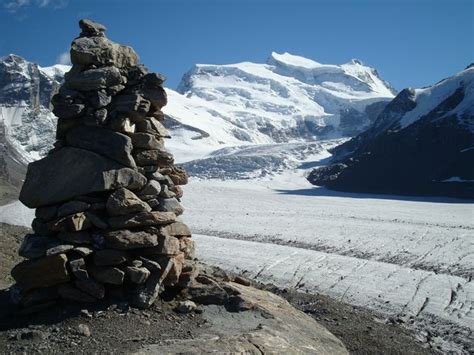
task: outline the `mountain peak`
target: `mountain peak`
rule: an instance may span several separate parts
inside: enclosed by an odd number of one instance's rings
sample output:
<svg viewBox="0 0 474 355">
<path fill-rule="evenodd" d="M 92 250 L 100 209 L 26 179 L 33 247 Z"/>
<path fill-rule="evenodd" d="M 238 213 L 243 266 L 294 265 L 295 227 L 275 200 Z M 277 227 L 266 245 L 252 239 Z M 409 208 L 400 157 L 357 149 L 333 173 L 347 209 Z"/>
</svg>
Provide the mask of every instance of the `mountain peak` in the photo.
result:
<svg viewBox="0 0 474 355">
<path fill-rule="evenodd" d="M 267 64 L 274 65 L 279 65 L 277 64 L 283 65 L 311 69 L 322 66 L 322 64 L 307 58 L 301 56 L 295 55 L 285 52 L 281 54 L 273 51 L 267 61 Z"/>
</svg>

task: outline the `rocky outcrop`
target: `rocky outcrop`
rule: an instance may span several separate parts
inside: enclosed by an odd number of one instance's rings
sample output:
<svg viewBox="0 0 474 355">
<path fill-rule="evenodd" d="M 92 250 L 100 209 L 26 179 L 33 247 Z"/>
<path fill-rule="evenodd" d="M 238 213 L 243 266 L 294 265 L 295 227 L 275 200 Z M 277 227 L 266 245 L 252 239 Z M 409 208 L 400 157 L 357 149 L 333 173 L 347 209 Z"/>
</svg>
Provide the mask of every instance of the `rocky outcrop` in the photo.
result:
<svg viewBox="0 0 474 355">
<path fill-rule="evenodd" d="M 203 335 L 194 339 L 182 340 L 171 340 L 160 345 L 149 345 L 142 348 L 137 354 L 174 353 L 237 353 L 260 354 L 275 353 L 296 354 L 348 354 L 342 342 L 309 316 L 291 306 L 287 301 L 272 293 L 234 282 L 219 283 L 212 279 L 201 275 L 197 278 L 208 284 L 197 283 L 190 289 L 192 293 L 201 295 L 200 300 L 207 305 L 203 307 L 203 313 L 210 326 Z M 197 306 L 192 302 L 187 301 L 178 305 L 177 312 L 190 312 Z"/>
<path fill-rule="evenodd" d="M 173 156 L 164 149 L 164 139 L 170 137 L 161 121 L 165 118 L 160 109 L 166 104 L 166 96 L 162 87 L 164 79 L 160 74 L 151 73 L 138 62 L 138 57 L 132 48 L 113 43 L 105 37 L 105 27 L 90 20 L 80 20 L 81 35 L 73 41 L 71 51 L 72 68 L 66 75 L 64 83 L 52 99 L 53 111 L 58 118 L 55 145 L 46 157 L 29 164 L 20 197 L 21 201 L 30 208 L 36 208 L 36 217 L 32 225 L 35 234 L 26 235 L 20 248 L 20 255 L 27 258 L 13 268 L 12 275 L 16 282 L 13 293 L 15 302 L 24 307 L 35 307 L 50 304 L 59 298 L 76 302 L 94 302 L 119 291 L 126 295 L 131 303 L 140 308 L 150 307 L 165 287 L 177 286 L 193 282 L 194 265 L 189 259 L 193 258 L 194 244 L 189 229 L 176 217 L 185 211 L 179 202 L 183 191 L 177 186 L 188 183 L 186 172 L 175 166 Z M 184 262 L 187 266 L 186 273 L 181 277 Z"/>
<path fill-rule="evenodd" d="M 334 149 L 335 161 L 332 165 L 316 169 L 309 174 L 308 179 L 313 184 L 344 191 L 421 195 L 440 195 L 469 198 L 474 198 L 474 112 L 472 108 L 474 104 L 474 68 L 468 67 L 463 71 L 430 87 L 422 89 L 405 89 L 392 101 L 382 111 L 370 129 Z"/>
</svg>

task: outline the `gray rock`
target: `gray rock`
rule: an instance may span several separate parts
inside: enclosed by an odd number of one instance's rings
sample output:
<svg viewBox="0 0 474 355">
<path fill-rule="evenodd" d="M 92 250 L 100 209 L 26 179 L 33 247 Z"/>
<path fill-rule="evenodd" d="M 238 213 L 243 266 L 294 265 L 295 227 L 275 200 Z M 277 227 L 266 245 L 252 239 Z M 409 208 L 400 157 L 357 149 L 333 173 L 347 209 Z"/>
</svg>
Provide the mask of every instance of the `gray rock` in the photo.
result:
<svg viewBox="0 0 474 355">
<path fill-rule="evenodd" d="M 86 337 L 90 337 L 91 336 L 91 332 L 89 327 L 85 324 L 79 324 L 77 328 L 78 332 L 78 334 Z"/>
<path fill-rule="evenodd" d="M 163 84 L 166 79 L 167 78 L 163 75 L 159 73 L 149 73 L 144 76 L 143 81 L 145 87 L 150 88 L 154 88 L 159 87 Z"/>
<path fill-rule="evenodd" d="M 119 285 L 123 284 L 125 273 L 120 269 L 113 267 L 108 268 L 91 268 L 91 272 L 94 278 L 98 281 L 102 283 L 115 285 Z"/>
<path fill-rule="evenodd" d="M 90 206 L 91 205 L 87 203 L 82 201 L 73 200 L 68 202 L 67 202 L 59 206 L 57 210 L 57 217 L 61 218 L 62 217 L 74 214 L 78 212 L 82 212 L 87 210 Z"/>
<path fill-rule="evenodd" d="M 175 193 L 171 191 L 167 185 L 163 184 L 162 187 L 162 189 L 160 193 L 160 197 L 165 198 L 173 198 L 177 195 Z"/>
<path fill-rule="evenodd" d="M 158 235 L 158 245 L 153 247 L 149 247 L 140 251 L 140 254 L 145 256 L 150 255 L 156 255 L 169 256 L 178 255 L 180 252 L 180 242 L 178 238 L 167 236 Z"/>
<path fill-rule="evenodd" d="M 98 90 L 100 91 L 95 91 L 91 92 L 88 96 L 88 101 L 93 108 L 96 109 L 102 108 L 110 104 L 112 100 L 112 96 L 111 96 L 104 90 Z"/>
<path fill-rule="evenodd" d="M 162 188 L 159 182 L 158 182 L 154 180 L 150 180 L 142 189 L 137 192 L 138 197 L 139 196 L 151 196 L 155 197 L 160 194 Z"/>
<path fill-rule="evenodd" d="M 159 232 L 161 235 L 179 237 L 177 238 L 185 237 L 189 237 L 191 236 L 191 232 L 188 226 L 185 224 L 181 222 L 176 222 L 160 227 Z"/>
<path fill-rule="evenodd" d="M 145 267 L 152 272 L 158 272 L 162 269 L 160 264 L 158 262 L 154 261 L 142 256 L 140 256 L 140 260 L 138 261 L 141 261 L 144 267 Z"/>
<path fill-rule="evenodd" d="M 190 259 L 194 257 L 195 253 L 195 245 L 194 240 L 193 240 L 189 237 L 182 237 L 179 239 L 180 247 L 180 251 L 184 253 L 186 259 Z"/>
<path fill-rule="evenodd" d="M 61 298 L 72 301 L 82 303 L 91 303 L 96 301 L 96 299 L 88 294 L 80 290 L 69 284 L 63 284 L 58 287 L 58 294 L 59 294 Z"/>
<path fill-rule="evenodd" d="M 61 244 L 50 248 L 46 250 L 46 256 L 48 256 L 65 253 L 68 251 L 72 250 L 74 247 L 73 245 L 67 244 Z"/>
<path fill-rule="evenodd" d="M 128 134 L 133 133 L 135 130 L 135 125 L 131 123 L 131 120 L 127 117 L 110 117 L 110 118 L 107 124 L 107 127 L 112 130 L 118 132 Z"/>
<path fill-rule="evenodd" d="M 144 119 L 146 115 L 150 109 L 150 102 L 138 94 L 121 94 L 114 97 L 113 98 L 109 108 L 111 112 L 111 116 L 128 117 L 134 122 Z"/>
<path fill-rule="evenodd" d="M 94 91 L 117 85 L 122 83 L 122 77 L 118 68 L 109 66 L 111 67 L 104 67 L 96 69 L 91 69 L 75 73 L 71 71 L 65 75 L 65 84 L 68 88 L 80 91 Z"/>
<path fill-rule="evenodd" d="M 145 133 L 151 134 L 159 138 L 170 138 L 170 135 L 168 131 L 163 125 L 163 124 L 156 119 L 152 117 L 147 117 L 147 118 L 136 123 L 136 132 Z"/>
<path fill-rule="evenodd" d="M 34 260 L 23 261 L 18 264 L 12 269 L 11 274 L 17 283 L 17 284 L 23 291 L 27 291 L 33 289 L 46 287 L 55 285 L 69 281 L 69 275 L 66 267 L 67 257 L 63 254 L 58 254 Z"/>
<path fill-rule="evenodd" d="M 82 280 L 87 280 L 89 279 L 89 275 L 86 268 L 85 260 L 82 258 L 77 258 L 79 259 L 71 260 L 69 261 L 69 265 L 72 273 L 77 279 Z"/>
<path fill-rule="evenodd" d="M 158 199 L 154 198 L 152 198 L 147 200 L 147 204 L 151 207 L 152 210 L 156 211 L 158 206 L 159 206 L 159 202 Z"/>
<path fill-rule="evenodd" d="M 181 215 L 184 211 L 184 207 L 180 204 L 176 198 L 160 198 L 159 201 L 159 205 L 157 209 L 159 211 L 168 212 L 172 212 L 176 214 L 177 216 Z"/>
<path fill-rule="evenodd" d="M 91 279 L 83 279 L 85 280 L 79 279 L 81 280 L 75 280 L 75 286 L 86 293 L 97 299 L 101 299 L 104 298 L 105 294 L 105 289 L 103 285 Z"/>
<path fill-rule="evenodd" d="M 50 302 L 58 298 L 59 297 L 56 286 L 51 286 L 53 287 L 48 287 L 29 291 L 22 294 L 20 302 L 23 307 L 30 307 L 38 304 L 42 304 Z"/>
<path fill-rule="evenodd" d="M 53 108 L 53 112 L 58 118 L 69 119 L 73 119 L 79 117 L 83 114 L 85 109 L 85 105 L 81 104 L 74 104 L 56 103 Z"/>
<path fill-rule="evenodd" d="M 147 268 L 143 267 L 139 267 L 129 266 L 125 268 L 125 272 L 130 281 L 136 284 L 142 284 L 146 282 L 146 281 L 150 275 L 150 272 Z"/>
<path fill-rule="evenodd" d="M 103 230 L 108 229 L 109 226 L 108 226 L 107 222 L 96 214 L 88 211 L 85 214 L 86 216 L 90 221 L 93 226 Z"/>
<path fill-rule="evenodd" d="M 46 250 L 58 245 L 59 243 L 54 238 L 50 238 L 42 236 L 39 236 L 35 234 L 26 234 L 20 246 L 19 251 L 19 255 L 25 258 L 29 259 L 33 259 L 42 257 L 46 255 Z"/>
<path fill-rule="evenodd" d="M 112 217 L 108 219 L 108 223 L 113 229 L 117 229 L 130 228 L 144 226 L 163 225 L 171 223 L 176 221 L 176 215 L 172 212 L 154 212 L 142 212 L 137 214 L 122 216 Z"/>
<path fill-rule="evenodd" d="M 109 158 L 130 168 L 135 168 L 136 166 L 135 162 L 131 155 L 132 147 L 131 139 L 126 135 L 103 128 L 79 126 L 70 130 L 69 131 L 66 136 L 66 141 L 68 145 L 78 148 L 89 150 Z"/>
<path fill-rule="evenodd" d="M 188 313 L 194 312 L 197 308 L 197 304 L 192 301 L 188 300 L 184 301 L 180 301 L 176 307 L 176 309 L 175 307 L 176 312 L 185 314 Z"/>
<path fill-rule="evenodd" d="M 165 90 L 161 87 L 150 88 L 145 86 L 142 90 L 142 93 L 145 98 L 150 101 L 152 106 L 155 110 L 159 110 L 167 104 L 167 95 Z"/>
<path fill-rule="evenodd" d="M 94 264 L 98 266 L 106 266 L 119 265 L 125 263 L 128 259 L 128 254 L 122 250 L 106 249 L 98 250 L 94 255 Z"/>
<path fill-rule="evenodd" d="M 74 244 L 90 244 L 92 243 L 92 239 L 89 232 L 84 231 L 80 231 L 78 232 L 62 232 L 58 233 L 57 238 L 63 241 Z"/>
<path fill-rule="evenodd" d="M 147 212 L 151 211 L 150 206 L 144 202 L 132 192 L 125 188 L 121 188 L 112 193 L 109 197 L 106 204 L 107 212 L 110 216 L 116 216 L 132 214 L 132 213 Z"/>
<path fill-rule="evenodd" d="M 101 66 L 106 65 L 112 65 L 120 68 L 134 66 L 138 64 L 138 57 L 134 50 L 130 47 L 118 44 L 111 41 L 104 37 L 82 37 L 74 40 L 71 46 L 71 62 L 75 65 L 82 65 L 86 66 L 93 65 Z"/>
<path fill-rule="evenodd" d="M 153 150 L 164 149 L 164 144 L 163 140 L 159 139 L 157 139 L 155 135 L 147 133 L 145 133 L 138 132 L 130 135 L 132 140 L 133 147 L 135 148 L 149 150 Z"/>
<path fill-rule="evenodd" d="M 162 149 L 156 150 L 143 150 L 133 151 L 133 155 L 138 166 L 144 166 L 155 165 L 161 167 L 165 167 L 173 164 L 174 160 L 173 156 L 167 151 Z"/>
<path fill-rule="evenodd" d="M 159 294 L 162 287 L 163 282 L 167 276 L 173 266 L 173 262 L 171 258 L 163 269 L 160 270 L 152 271 L 145 284 L 137 286 L 133 293 L 132 304 L 138 308 L 142 309 L 149 308 L 156 300 Z"/>
<path fill-rule="evenodd" d="M 20 195 L 20 202 L 31 208 L 49 205 L 68 200 L 78 196 L 125 187 L 133 190 L 142 188 L 147 182 L 145 177 L 132 169 L 126 168 L 115 162 L 90 151 L 70 147 L 60 148 L 59 151 L 40 160 L 29 164 L 25 180 Z"/>
<path fill-rule="evenodd" d="M 121 250 L 137 249 L 142 248 L 152 247 L 158 245 L 158 236 L 142 231 L 133 232 L 126 229 L 121 230 L 109 232 L 104 234 L 105 245 L 109 248 Z"/>
<path fill-rule="evenodd" d="M 81 36 L 104 36 L 104 32 L 107 30 L 105 26 L 94 21 L 86 19 L 82 19 L 79 21 L 79 25 L 82 31 L 81 32 Z"/>
</svg>

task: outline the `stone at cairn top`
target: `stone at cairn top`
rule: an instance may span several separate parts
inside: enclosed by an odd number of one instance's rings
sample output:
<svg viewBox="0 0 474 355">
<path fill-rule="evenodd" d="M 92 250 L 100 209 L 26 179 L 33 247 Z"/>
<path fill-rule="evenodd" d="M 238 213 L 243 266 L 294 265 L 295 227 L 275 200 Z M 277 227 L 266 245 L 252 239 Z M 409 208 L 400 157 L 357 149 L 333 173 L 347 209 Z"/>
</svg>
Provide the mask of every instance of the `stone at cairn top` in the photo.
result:
<svg viewBox="0 0 474 355">
<path fill-rule="evenodd" d="M 104 32 L 108 29 L 103 25 L 88 19 L 83 19 L 79 21 L 79 25 L 82 31 L 80 34 L 81 37 L 104 36 L 105 36 Z"/>
</svg>

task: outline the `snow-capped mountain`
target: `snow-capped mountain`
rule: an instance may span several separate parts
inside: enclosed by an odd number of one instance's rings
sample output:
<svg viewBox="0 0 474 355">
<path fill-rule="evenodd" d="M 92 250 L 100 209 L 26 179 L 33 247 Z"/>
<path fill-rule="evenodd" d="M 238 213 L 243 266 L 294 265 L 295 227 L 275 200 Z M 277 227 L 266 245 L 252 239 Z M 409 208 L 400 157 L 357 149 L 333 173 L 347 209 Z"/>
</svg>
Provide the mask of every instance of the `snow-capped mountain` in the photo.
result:
<svg viewBox="0 0 474 355">
<path fill-rule="evenodd" d="M 69 70 L 68 66 L 58 65 L 43 68 L 16 55 L 10 55 L 0 58 L 0 198 L 10 190 L 6 186 L 16 188 L 21 182 L 23 177 L 26 164 L 31 161 L 36 160 L 45 155 L 52 145 L 57 120 L 50 110 L 50 100 L 58 88 L 65 72 Z"/>
<path fill-rule="evenodd" d="M 190 115 L 178 115 L 188 117 L 186 124 L 191 124 L 206 132 L 217 125 L 222 131 L 223 139 L 216 134 L 209 133 L 210 137 L 223 141 L 236 141 L 241 144 L 250 143 L 254 144 L 310 140 L 326 137 L 352 136 L 366 129 L 388 101 L 394 97 L 394 90 L 380 78 L 376 70 L 364 65 L 359 61 L 355 60 L 343 65 L 326 65 L 301 57 L 286 53 L 282 54 L 272 53 L 266 64 L 246 62 L 226 65 L 212 65 L 198 64 L 185 74 L 178 88 L 178 92 L 186 98 L 182 103 L 175 97 L 170 97 L 170 105 L 166 112 L 172 117 L 174 112 L 173 102 L 178 103 L 180 107 L 187 106 L 192 110 Z"/>
<path fill-rule="evenodd" d="M 326 185 L 335 189 L 394 193 L 443 194 L 474 197 L 474 66 L 470 65 L 464 70 L 429 87 L 420 89 L 406 89 L 400 92 L 395 99 L 388 104 L 369 129 L 351 140 L 333 150 L 339 162 L 328 167 L 317 169 L 309 175 L 310 181 L 318 185 Z"/>
</svg>

